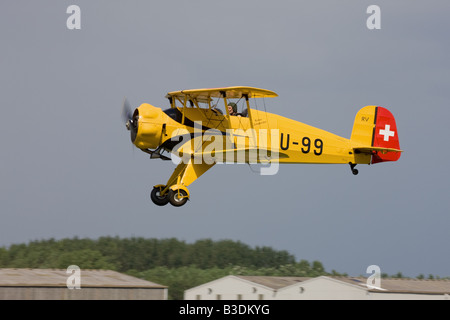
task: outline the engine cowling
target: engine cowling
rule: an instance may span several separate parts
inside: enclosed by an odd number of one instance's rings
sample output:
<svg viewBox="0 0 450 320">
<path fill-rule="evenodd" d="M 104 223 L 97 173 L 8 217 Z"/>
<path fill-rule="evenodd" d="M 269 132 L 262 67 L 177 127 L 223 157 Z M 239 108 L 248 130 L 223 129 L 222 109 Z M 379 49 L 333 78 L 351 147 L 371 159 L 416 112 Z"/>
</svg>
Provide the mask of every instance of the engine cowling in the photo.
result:
<svg viewBox="0 0 450 320">
<path fill-rule="evenodd" d="M 144 103 L 135 110 L 132 118 L 133 120 L 130 124 L 131 138 L 132 142 L 140 149 L 154 149 L 158 147 L 161 141 L 163 113 L 161 109 L 146 103 Z"/>
</svg>

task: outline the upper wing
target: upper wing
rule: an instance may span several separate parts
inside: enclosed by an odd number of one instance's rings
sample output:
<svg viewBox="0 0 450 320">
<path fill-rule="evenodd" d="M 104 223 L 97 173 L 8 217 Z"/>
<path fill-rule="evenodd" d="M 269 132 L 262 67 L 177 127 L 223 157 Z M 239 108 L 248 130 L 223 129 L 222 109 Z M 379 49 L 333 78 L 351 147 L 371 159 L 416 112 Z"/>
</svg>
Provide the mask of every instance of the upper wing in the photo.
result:
<svg viewBox="0 0 450 320">
<path fill-rule="evenodd" d="M 177 91 L 169 92 L 166 96 L 166 98 L 173 97 L 177 97 L 183 99 L 186 97 L 193 99 L 197 99 L 197 101 L 207 101 L 211 98 L 220 98 L 224 97 L 232 99 L 236 98 L 238 99 L 244 96 L 248 96 L 248 98 L 256 98 L 275 97 L 279 96 L 274 92 L 269 90 L 251 87 L 241 86 L 233 86 L 235 87 L 212 88 L 198 89 L 194 89 Z"/>
</svg>

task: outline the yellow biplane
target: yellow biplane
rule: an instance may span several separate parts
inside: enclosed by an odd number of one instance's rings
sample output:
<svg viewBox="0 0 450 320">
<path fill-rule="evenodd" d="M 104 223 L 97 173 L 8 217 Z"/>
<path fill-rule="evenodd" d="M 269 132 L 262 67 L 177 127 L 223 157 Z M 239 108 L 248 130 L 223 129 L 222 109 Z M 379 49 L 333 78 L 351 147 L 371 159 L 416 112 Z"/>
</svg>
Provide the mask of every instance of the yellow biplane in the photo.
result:
<svg viewBox="0 0 450 320">
<path fill-rule="evenodd" d="M 276 92 L 258 88 L 238 86 L 232 87 L 200 89 L 169 92 L 166 96 L 170 104 L 170 108 L 163 110 L 146 103 L 142 104 L 132 112 L 127 99 L 123 105 L 123 117 L 131 136 L 131 141 L 136 147 L 149 154 L 151 159 L 172 160 L 165 153 L 171 153 L 179 162 L 173 173 L 165 184 L 154 185 L 150 197 L 156 205 L 163 206 L 170 202 L 173 206 L 183 206 L 190 197 L 188 186 L 217 163 L 254 163 L 263 164 L 267 174 L 273 174 L 280 163 L 309 163 L 348 164 L 354 175 L 358 174 L 356 164 L 371 164 L 388 161 L 398 161 L 401 153 L 395 119 L 387 109 L 379 106 L 365 106 L 356 115 L 350 139 L 343 138 L 323 130 L 277 115 L 258 109 L 257 100 L 276 97 Z"/>
</svg>

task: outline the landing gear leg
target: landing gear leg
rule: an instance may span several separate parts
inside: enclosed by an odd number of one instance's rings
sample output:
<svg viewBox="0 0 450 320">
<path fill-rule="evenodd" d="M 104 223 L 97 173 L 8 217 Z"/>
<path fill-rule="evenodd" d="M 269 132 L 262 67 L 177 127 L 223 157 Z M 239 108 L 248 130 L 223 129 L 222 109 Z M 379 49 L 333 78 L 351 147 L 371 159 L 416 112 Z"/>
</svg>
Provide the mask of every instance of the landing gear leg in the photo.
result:
<svg viewBox="0 0 450 320">
<path fill-rule="evenodd" d="M 354 164 L 350 162 L 349 164 L 350 166 L 351 172 L 352 170 L 353 175 L 358 175 L 359 171 L 356 169 L 355 168 L 356 164 Z"/>
<path fill-rule="evenodd" d="M 187 187 L 215 164 L 207 164 L 203 162 L 200 164 L 195 164 L 193 158 L 191 158 L 188 163 L 182 162 L 177 166 L 166 184 L 167 185 L 158 185 L 153 188 L 151 195 L 152 201 L 157 205 L 165 205 L 170 202 L 172 206 L 179 207 L 185 205 L 190 197 Z"/>
</svg>

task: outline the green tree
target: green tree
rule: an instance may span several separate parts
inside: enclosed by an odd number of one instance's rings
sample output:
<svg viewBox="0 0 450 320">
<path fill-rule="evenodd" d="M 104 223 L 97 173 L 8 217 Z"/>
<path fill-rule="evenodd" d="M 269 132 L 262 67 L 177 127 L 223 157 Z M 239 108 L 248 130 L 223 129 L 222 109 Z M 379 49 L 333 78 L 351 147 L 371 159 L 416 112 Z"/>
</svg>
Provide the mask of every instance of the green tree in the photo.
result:
<svg viewBox="0 0 450 320">
<path fill-rule="evenodd" d="M 99 269 L 114 270 L 115 268 L 114 264 L 110 263 L 107 258 L 102 255 L 99 251 L 90 249 L 82 249 L 64 253 L 59 256 L 57 268 L 66 268 L 71 265 L 76 265 L 80 267 L 80 269 Z"/>
</svg>

